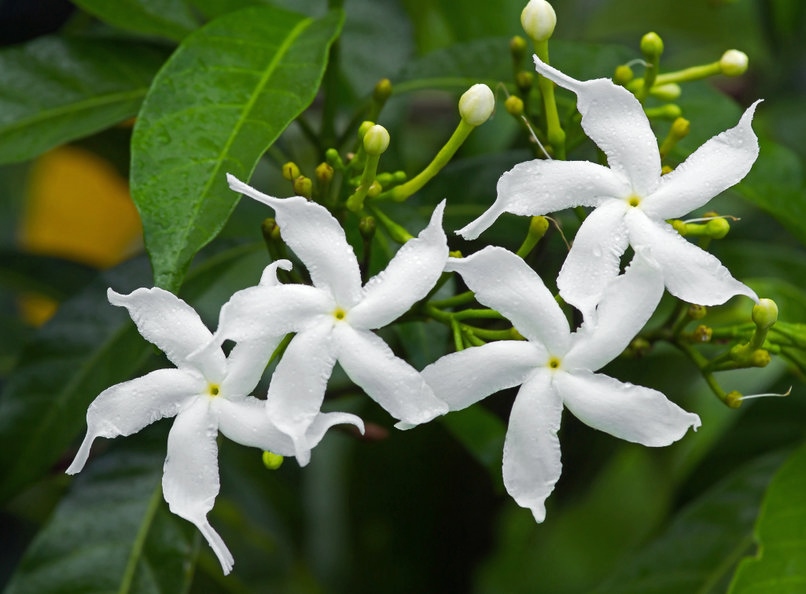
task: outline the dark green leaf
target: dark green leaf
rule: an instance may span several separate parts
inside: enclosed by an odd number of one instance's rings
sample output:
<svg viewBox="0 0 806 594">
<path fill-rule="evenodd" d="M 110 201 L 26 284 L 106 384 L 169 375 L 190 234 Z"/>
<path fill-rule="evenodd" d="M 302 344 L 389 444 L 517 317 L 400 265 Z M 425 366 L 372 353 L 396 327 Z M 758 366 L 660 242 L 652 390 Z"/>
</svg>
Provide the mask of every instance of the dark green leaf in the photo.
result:
<svg viewBox="0 0 806 594">
<path fill-rule="evenodd" d="M 72 0 L 74 4 L 107 23 L 125 30 L 143 34 L 160 36 L 179 41 L 199 25 L 185 0 L 116 0 L 112 2 L 106 0 Z"/>
<path fill-rule="evenodd" d="M 157 431 L 160 437 L 152 443 L 143 435 L 128 439 L 125 444 L 92 463 L 75 480 L 69 492 L 59 504 L 48 522 L 28 549 L 4 594 L 105 594 L 113 592 L 123 594 L 177 594 L 187 590 L 192 576 L 189 558 L 195 554 L 193 525 L 169 513 L 162 499 L 160 484 L 164 454 L 164 431 Z"/>
<path fill-rule="evenodd" d="M 725 581 L 738 559 L 751 545 L 751 532 L 763 492 L 770 478 L 780 464 L 782 456 L 777 454 L 754 461 L 711 489 L 681 512 L 660 536 L 638 551 L 595 592 L 599 594 L 611 593 L 626 594 L 677 594 L 685 592 L 697 592 L 701 594 L 717 594 L 725 591 Z"/>
<path fill-rule="evenodd" d="M 0 88 L 0 164 L 26 160 L 62 143 L 94 133 L 136 115 L 154 75 L 166 57 L 164 51 L 150 46 L 118 40 L 43 37 L 21 46 L 0 50 L 0 69 L 4 81 Z"/>
<path fill-rule="evenodd" d="M 342 13 L 332 12 L 320 19 L 312 19 L 270 7 L 254 7 L 225 15 L 187 37 L 157 76 L 136 124 L 132 141 L 132 194 L 142 216 L 146 244 L 153 265 L 156 284 L 176 291 L 194 254 L 220 231 L 239 199 L 227 186 L 226 172 L 247 180 L 259 158 L 292 120 L 312 102 L 324 70 L 328 48 L 341 27 Z"/>
<path fill-rule="evenodd" d="M 494 483 L 500 487 L 504 486 L 501 471 L 504 440 L 506 429 L 504 421 L 480 406 L 472 406 L 460 411 L 453 412 L 441 418 L 442 422 L 449 430 L 488 471 Z"/>
<path fill-rule="evenodd" d="M 758 550 L 755 557 L 742 560 L 731 584 L 729 594 L 799 594 L 806 591 L 806 508 L 806 447 L 802 447 L 789 458 L 771 482 L 765 496 L 755 531 Z"/>
<path fill-rule="evenodd" d="M 70 295 L 88 283 L 95 274 L 94 270 L 84 265 L 62 259 L 9 250 L 0 252 L 0 285 L 10 286 L 17 291 L 34 291 L 43 295 L 57 299 L 62 299 Z"/>
</svg>

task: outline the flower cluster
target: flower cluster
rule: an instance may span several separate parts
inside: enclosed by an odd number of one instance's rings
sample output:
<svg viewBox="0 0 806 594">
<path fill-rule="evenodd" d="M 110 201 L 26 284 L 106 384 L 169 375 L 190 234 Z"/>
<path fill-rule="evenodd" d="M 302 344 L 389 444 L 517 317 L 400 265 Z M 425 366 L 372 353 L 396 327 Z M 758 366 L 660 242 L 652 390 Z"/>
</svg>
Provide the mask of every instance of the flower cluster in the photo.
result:
<svg viewBox="0 0 806 594">
<path fill-rule="evenodd" d="M 585 423 L 620 438 L 648 446 L 666 446 L 701 424 L 698 416 L 680 408 L 654 389 L 622 382 L 597 372 L 620 354 L 649 320 L 665 289 L 682 300 L 703 305 L 719 304 L 738 294 L 759 301 L 753 291 L 732 277 L 716 258 L 688 242 L 666 220 L 685 214 L 742 179 L 756 159 L 759 145 L 750 125 L 756 103 L 745 112 L 737 126 L 709 140 L 675 170 L 663 176 L 657 143 L 640 103 L 631 92 L 606 79 L 577 81 L 535 58 L 537 73 L 576 94 L 584 131 L 605 153 L 608 165 L 540 159 L 519 164 L 500 178 L 496 202 L 482 215 L 457 233 L 475 239 L 503 213 L 539 215 L 575 206 L 594 207 L 582 225 L 557 280 L 561 297 L 580 311 L 584 321 L 576 330 L 541 279 L 518 255 L 491 245 L 465 258 L 450 257 L 442 222 L 444 202 L 435 207 L 429 224 L 398 251 L 384 270 L 362 285 L 359 264 L 339 222 L 326 208 L 301 196 L 275 199 L 230 176 L 229 187 L 272 208 L 283 240 L 307 270 L 312 284 L 280 283 L 277 269 L 291 270 L 291 262 L 280 259 L 267 267 L 258 285 L 235 293 L 221 309 L 217 330 L 211 334 L 188 304 L 164 290 L 140 288 L 127 296 L 108 291 L 111 304 L 126 307 L 142 335 L 163 350 L 176 369 L 163 369 L 107 389 L 92 403 L 87 414 L 88 433 L 67 473 L 78 473 L 85 464 L 94 438 L 133 434 L 158 418 L 175 417 L 168 440 L 163 482 L 164 495 L 172 512 L 196 524 L 217 555 L 226 574 L 234 559 L 207 519 L 219 489 L 216 439 L 219 432 L 233 441 L 308 462 L 313 448 L 333 424 L 348 423 L 363 430 L 362 420 L 350 414 L 320 412 L 328 380 L 337 361 L 351 380 L 407 428 L 470 405 L 502 389 L 520 386 L 510 417 L 503 458 L 503 477 L 508 492 L 540 522 L 545 518 L 545 503 L 561 473 L 558 431 L 564 406 Z M 419 371 L 395 354 L 374 331 L 392 323 L 431 293 L 444 273 L 457 272 L 478 300 L 512 322 L 514 339 L 491 342 L 446 355 Z M 480 114 L 471 124 L 483 123 L 492 111 L 493 98 L 486 86 L 464 100 L 461 108 Z M 289 334 L 264 400 L 250 395 L 273 354 Z M 631 245 L 632 259 L 622 273 L 621 259 Z M 228 355 L 222 349 L 225 340 L 235 342 Z M 389 136 L 378 135 L 385 149 Z"/>
</svg>

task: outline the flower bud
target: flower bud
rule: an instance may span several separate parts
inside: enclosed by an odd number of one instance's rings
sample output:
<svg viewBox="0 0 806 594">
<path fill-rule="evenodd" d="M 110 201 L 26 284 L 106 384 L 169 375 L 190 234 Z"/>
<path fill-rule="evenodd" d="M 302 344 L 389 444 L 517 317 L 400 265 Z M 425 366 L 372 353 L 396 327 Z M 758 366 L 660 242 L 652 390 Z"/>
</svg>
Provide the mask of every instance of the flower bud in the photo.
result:
<svg viewBox="0 0 806 594">
<path fill-rule="evenodd" d="M 734 390 L 725 395 L 724 402 L 731 408 L 739 408 L 741 405 L 744 398 L 740 392 Z"/>
<path fill-rule="evenodd" d="M 388 148 L 390 141 L 390 137 L 388 132 L 383 126 L 377 125 L 372 125 L 365 133 L 363 136 L 363 146 L 367 154 L 374 155 L 380 155 Z"/>
<path fill-rule="evenodd" d="M 534 82 L 534 73 L 525 70 L 521 70 L 516 73 L 515 78 L 516 85 L 521 92 L 525 94 L 530 90 Z"/>
<path fill-rule="evenodd" d="M 264 451 L 262 455 L 262 461 L 265 467 L 269 470 L 275 470 L 279 468 L 282 464 L 284 459 L 283 456 L 268 451 Z"/>
<path fill-rule="evenodd" d="M 383 187 L 376 178 L 371 184 L 367 191 L 367 197 L 371 198 L 375 198 L 383 191 Z"/>
<path fill-rule="evenodd" d="M 282 174 L 285 179 L 289 181 L 293 181 L 301 175 L 299 167 L 293 162 L 286 162 L 282 167 Z"/>
<path fill-rule="evenodd" d="M 387 78 L 383 78 L 376 83 L 373 92 L 373 100 L 382 105 L 392 94 L 392 82 Z"/>
<path fill-rule="evenodd" d="M 713 239 L 721 239 L 725 237 L 730 230 L 730 223 L 724 218 L 718 217 L 713 219 L 712 219 L 706 223 L 706 228 L 707 236 Z"/>
<path fill-rule="evenodd" d="M 750 361 L 751 364 L 756 367 L 766 367 L 771 361 L 771 357 L 768 351 L 764 349 L 757 349 L 751 354 Z"/>
<path fill-rule="evenodd" d="M 621 85 L 625 85 L 631 81 L 634 77 L 634 72 L 629 65 L 620 65 L 615 70 L 613 79 L 616 84 Z"/>
<path fill-rule="evenodd" d="M 704 306 L 695 304 L 691 304 L 687 312 L 689 317 L 694 320 L 699 320 L 705 317 L 707 313 L 707 308 Z"/>
<path fill-rule="evenodd" d="M 315 170 L 315 174 L 317 181 L 321 184 L 326 184 L 333 180 L 334 173 L 334 169 L 329 163 L 323 162 L 318 165 Z"/>
<path fill-rule="evenodd" d="M 657 86 L 653 86 L 650 92 L 652 96 L 665 101 L 671 101 L 677 99 L 681 94 L 681 87 L 675 83 L 670 83 Z"/>
<path fill-rule="evenodd" d="M 524 58 L 528 47 L 525 39 L 520 36 L 513 36 L 509 45 L 513 61 L 516 65 L 520 65 Z"/>
<path fill-rule="evenodd" d="M 752 319 L 755 325 L 761 329 L 766 329 L 772 326 L 777 321 L 778 315 L 778 309 L 777 304 L 771 299 L 763 298 L 753 307 L 752 314 Z"/>
<path fill-rule="evenodd" d="M 722 56 L 719 62 L 720 71 L 723 75 L 730 76 L 739 76 L 745 73 L 748 67 L 749 59 L 746 53 L 734 49 L 732 49 L 725 52 Z"/>
<path fill-rule="evenodd" d="M 662 40 L 656 33 L 651 32 L 644 35 L 641 40 L 640 45 L 641 52 L 649 59 L 658 57 L 663 53 L 664 47 Z"/>
<path fill-rule="evenodd" d="M 556 14 L 550 3 L 545 0 L 530 0 L 521 13 L 521 23 L 524 30 L 535 42 L 547 41 L 552 35 L 556 25 Z"/>
<path fill-rule="evenodd" d="M 701 324 L 695 328 L 692 334 L 693 341 L 705 343 L 710 342 L 713 332 L 711 328 L 705 325 Z"/>
<path fill-rule="evenodd" d="M 359 231 L 363 239 L 367 240 L 371 240 L 376 232 L 377 224 L 375 218 L 371 216 L 365 216 L 360 219 L 359 224 Z"/>
<path fill-rule="evenodd" d="M 489 87 L 485 84 L 475 84 L 460 97 L 459 104 L 460 115 L 464 121 L 472 126 L 478 126 L 487 121 L 491 116 L 495 106 L 495 99 L 493 94 Z"/>
<path fill-rule="evenodd" d="M 336 148 L 330 148 L 325 151 L 325 156 L 326 162 L 334 168 L 340 170 L 344 169 L 344 164 Z"/>
<path fill-rule="evenodd" d="M 293 182 L 293 188 L 296 195 L 311 199 L 312 193 L 313 188 L 312 181 L 310 178 L 303 176 L 298 176 Z"/>
<path fill-rule="evenodd" d="M 505 108 L 508 113 L 516 117 L 520 117 L 524 112 L 524 105 L 523 100 L 519 97 L 514 95 L 510 95 L 505 101 Z"/>
<path fill-rule="evenodd" d="M 671 127 L 671 131 L 677 139 L 681 139 L 685 137 L 690 133 L 691 125 L 690 121 L 685 118 L 679 117 L 674 120 Z"/>
</svg>

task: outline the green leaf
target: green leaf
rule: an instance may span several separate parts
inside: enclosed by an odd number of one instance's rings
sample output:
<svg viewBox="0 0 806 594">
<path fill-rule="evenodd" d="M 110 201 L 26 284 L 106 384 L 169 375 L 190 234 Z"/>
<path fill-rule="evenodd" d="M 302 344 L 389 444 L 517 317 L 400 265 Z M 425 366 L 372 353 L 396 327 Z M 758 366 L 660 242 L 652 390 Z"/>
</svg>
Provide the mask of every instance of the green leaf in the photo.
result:
<svg viewBox="0 0 806 594">
<path fill-rule="evenodd" d="M 146 435 L 139 435 L 92 463 L 77 477 L 68 493 L 58 505 L 50 519 L 26 552 L 4 594 L 63 594 L 77 592 L 84 594 L 105 594 L 113 592 L 123 594 L 174 594 L 186 591 L 193 577 L 188 559 L 196 553 L 193 525 L 169 513 L 162 500 L 160 482 L 164 457 L 164 431 L 157 431 L 159 439 L 150 440 Z"/>
<path fill-rule="evenodd" d="M 179 42 L 188 34 L 198 27 L 199 23 L 184 0 L 116 0 L 112 2 L 105 0 L 71 0 L 77 5 L 87 12 L 107 23 L 125 30 L 148 35 L 155 35 L 165 37 Z"/>
<path fill-rule="evenodd" d="M 96 132 L 136 115 L 153 77 L 166 57 L 164 50 L 152 46 L 119 40 L 43 37 L 23 45 L 0 51 L 0 70 L 3 74 L 3 83 L 0 87 L 0 163 L 23 161 L 61 144 Z"/>
<path fill-rule="evenodd" d="M 683 592 L 697 592 L 701 594 L 717 594 L 725 591 L 725 582 L 740 556 L 751 546 L 751 531 L 764 489 L 782 458 L 780 453 L 755 460 L 712 488 L 678 514 L 670 525 L 662 534 L 632 555 L 604 584 L 595 590 L 596 594 L 616 593 L 621 594 L 677 594 Z"/>
<path fill-rule="evenodd" d="M 801 447 L 785 463 L 774 477 L 767 490 L 755 530 L 758 551 L 755 557 L 743 559 L 731 584 L 729 594 L 764 594 L 772 592 L 776 594 L 800 594 L 806 590 L 806 514 L 806 447 Z"/>
<path fill-rule="evenodd" d="M 84 286 L 91 280 L 96 273 L 93 269 L 85 265 L 58 258 L 38 255 L 12 250 L 1 250 L 0 255 L 0 285 L 10 286 L 17 291 L 33 291 L 57 299 L 63 299 Z"/>
<path fill-rule="evenodd" d="M 239 196 L 228 188 L 225 175 L 230 173 L 246 181 L 263 153 L 281 133 L 313 100 L 324 71 L 329 46 L 340 30 L 343 14 L 336 10 L 317 20 L 270 7 L 253 7 L 223 16 L 187 37 L 156 78 L 135 127 L 132 142 L 131 190 L 143 221 L 146 246 L 150 256 L 157 285 L 176 291 L 194 254 L 217 235 L 234 208 Z"/>
<path fill-rule="evenodd" d="M 478 462 L 487 469 L 493 481 L 500 489 L 504 486 L 501 472 L 504 441 L 506 430 L 506 424 L 497 416 L 480 406 L 473 406 L 462 410 L 453 412 L 441 418 L 442 422 L 455 437 L 462 443 Z"/>
</svg>

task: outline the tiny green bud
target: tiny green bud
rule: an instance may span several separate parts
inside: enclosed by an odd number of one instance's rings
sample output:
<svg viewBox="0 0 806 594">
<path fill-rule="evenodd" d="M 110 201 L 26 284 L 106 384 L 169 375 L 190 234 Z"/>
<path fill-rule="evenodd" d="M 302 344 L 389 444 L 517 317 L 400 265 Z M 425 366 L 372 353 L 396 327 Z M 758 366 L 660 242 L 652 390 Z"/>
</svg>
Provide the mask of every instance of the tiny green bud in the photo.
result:
<svg viewBox="0 0 806 594">
<path fill-rule="evenodd" d="M 371 121 L 363 121 L 359 127 L 358 134 L 359 138 L 363 139 L 366 133 L 371 127 L 375 125 L 375 123 Z"/>
<path fill-rule="evenodd" d="M 517 36 L 512 37 L 509 44 L 510 50 L 514 63 L 518 65 L 522 62 L 526 54 L 528 46 L 526 41 L 523 37 L 515 35 Z"/>
<path fill-rule="evenodd" d="M 732 49 L 725 52 L 722 56 L 719 62 L 719 67 L 722 74 L 728 76 L 739 76 L 745 73 L 748 67 L 749 61 L 747 54 L 738 50 Z"/>
<path fill-rule="evenodd" d="M 379 155 L 386 151 L 390 142 L 390 137 L 388 132 L 382 125 L 373 125 L 365 131 L 363 138 L 363 146 L 367 154 L 374 155 Z"/>
<path fill-rule="evenodd" d="M 293 182 L 293 188 L 295 193 L 300 196 L 310 199 L 312 196 L 312 192 L 313 186 L 312 181 L 310 178 L 303 176 L 298 176 Z"/>
<path fill-rule="evenodd" d="M 527 93 L 531 88 L 534 82 L 534 75 L 532 72 L 521 70 L 516 73 L 515 78 L 516 85 L 522 93 Z"/>
<path fill-rule="evenodd" d="M 691 319 L 695 320 L 699 320 L 705 317 L 707 313 L 707 308 L 704 306 L 695 304 L 691 304 L 688 309 L 688 315 Z"/>
<path fill-rule="evenodd" d="M 710 341 L 712 337 L 713 330 L 709 327 L 700 323 L 695 329 L 692 334 L 692 338 L 697 342 L 705 343 Z"/>
<path fill-rule="evenodd" d="M 655 58 L 659 56 L 663 53 L 664 47 L 662 40 L 659 35 L 653 32 L 649 32 L 642 37 L 640 44 L 641 52 L 649 59 Z"/>
<path fill-rule="evenodd" d="M 489 87 L 485 84 L 474 84 L 460 97 L 459 104 L 459 111 L 463 121 L 472 126 L 479 126 L 488 120 L 492 114 L 495 106 L 495 99 L 493 94 Z"/>
<path fill-rule="evenodd" d="M 393 90 L 391 81 L 387 78 L 383 78 L 377 82 L 373 90 L 373 100 L 381 104 L 385 103 L 387 99 L 391 96 Z"/>
<path fill-rule="evenodd" d="M 771 357 L 768 351 L 764 349 L 757 349 L 751 354 L 750 358 L 750 362 L 753 366 L 758 367 L 766 367 L 771 361 Z"/>
<path fill-rule="evenodd" d="M 547 41 L 553 34 L 556 24 L 556 14 L 550 3 L 545 0 L 530 0 L 521 13 L 521 23 L 524 30 L 535 42 Z"/>
<path fill-rule="evenodd" d="M 524 112 L 524 105 L 523 100 L 519 97 L 515 95 L 510 95 L 505 101 L 505 108 L 508 113 L 516 117 L 522 116 Z"/>
<path fill-rule="evenodd" d="M 616 84 L 621 85 L 625 85 L 631 81 L 634 77 L 634 72 L 632 68 L 628 65 L 619 65 L 615 70 L 613 79 Z"/>
<path fill-rule="evenodd" d="M 724 396 L 724 402 L 731 408 L 739 408 L 742 403 L 743 397 L 741 393 L 737 391 L 732 391 Z"/>
<path fill-rule="evenodd" d="M 264 451 L 262 455 L 262 461 L 265 467 L 269 470 L 277 470 L 282 465 L 284 458 L 283 456 L 268 451 Z"/>
<path fill-rule="evenodd" d="M 653 86 L 650 92 L 651 95 L 665 101 L 672 101 L 678 98 L 681 94 L 681 87 L 675 83 L 669 83 L 661 85 Z"/>
<path fill-rule="evenodd" d="M 335 169 L 341 170 L 344 168 L 344 164 L 336 148 L 330 148 L 325 151 L 325 156 L 326 162 L 330 165 Z"/>
<path fill-rule="evenodd" d="M 670 131 L 677 139 L 681 139 L 687 136 L 690 132 L 691 126 L 690 121 L 682 117 L 677 117 L 673 122 Z"/>
<path fill-rule="evenodd" d="M 334 169 L 331 165 L 326 162 L 323 162 L 318 165 L 315 170 L 315 174 L 317 181 L 321 184 L 326 184 L 333 180 L 334 173 Z"/>
<path fill-rule="evenodd" d="M 261 224 L 261 231 L 266 243 L 280 239 L 280 229 L 274 218 L 265 218 Z"/>
<path fill-rule="evenodd" d="M 763 298 L 753 307 L 752 314 L 752 319 L 755 325 L 761 329 L 766 329 L 771 327 L 777 321 L 778 315 L 778 305 L 771 299 Z"/>
<path fill-rule="evenodd" d="M 282 167 L 282 174 L 285 179 L 292 182 L 301 175 L 299 167 L 293 162 L 286 162 Z"/>
<path fill-rule="evenodd" d="M 376 178 L 371 184 L 367 192 L 367 197 L 372 198 L 376 198 L 383 191 L 383 187 L 380 182 Z"/>
<path fill-rule="evenodd" d="M 360 219 L 359 224 L 359 231 L 363 239 L 367 240 L 371 240 L 376 232 L 377 224 L 375 218 L 371 216 L 365 216 Z"/>
<path fill-rule="evenodd" d="M 629 346 L 630 351 L 637 357 L 642 357 L 646 355 L 651 349 L 651 343 L 643 337 L 637 337 L 632 340 Z"/>
<path fill-rule="evenodd" d="M 648 118 L 659 118 L 673 120 L 681 116 L 682 112 L 681 108 L 677 104 L 670 103 L 653 108 L 648 108 L 644 110 Z"/>
<path fill-rule="evenodd" d="M 406 172 L 402 170 L 399 170 L 392 173 L 392 181 L 396 184 L 400 184 L 406 182 L 408 178 L 408 176 Z"/>
<path fill-rule="evenodd" d="M 706 224 L 706 230 L 707 236 L 713 239 L 721 239 L 725 237 L 730 230 L 730 225 L 726 218 L 718 217 L 708 221 Z"/>
</svg>

